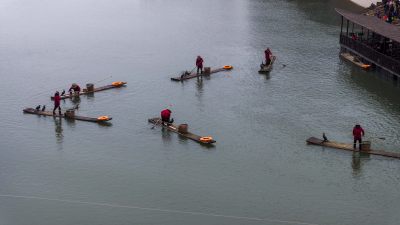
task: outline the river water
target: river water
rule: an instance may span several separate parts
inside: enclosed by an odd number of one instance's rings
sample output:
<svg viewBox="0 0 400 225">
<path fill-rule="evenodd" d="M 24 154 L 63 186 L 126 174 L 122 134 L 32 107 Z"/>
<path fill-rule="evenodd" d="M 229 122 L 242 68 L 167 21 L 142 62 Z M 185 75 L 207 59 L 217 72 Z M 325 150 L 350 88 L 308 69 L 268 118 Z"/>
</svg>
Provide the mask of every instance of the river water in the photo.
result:
<svg viewBox="0 0 400 225">
<path fill-rule="evenodd" d="M 400 89 L 372 72 L 361 71 L 338 57 L 339 47 L 340 18 L 334 11 L 334 7 L 360 10 L 346 1 L 297 0 L 293 1 L 232 0 L 108 1 L 99 0 L 21 1 L 3 0 L 0 4 L 0 105 L 1 124 L 0 135 L 0 225 L 53 224 L 170 224 L 329 224 L 396 225 L 400 219 L 400 160 L 355 154 L 338 150 L 306 145 L 305 140 L 312 136 L 320 137 L 324 131 L 331 140 L 352 142 L 351 129 L 357 121 L 365 128 L 367 138 L 383 137 L 387 140 L 372 139 L 374 148 L 400 152 Z M 93 96 L 82 96 L 77 114 L 89 116 L 112 115 L 112 125 L 106 126 L 80 121 L 73 122 L 21 113 L 23 108 L 44 104 L 51 109 L 50 95 L 56 90 L 66 89 L 71 83 L 105 85 L 117 80 L 128 81 L 127 87 L 97 93 Z M 159 128 L 152 129 L 146 119 L 157 116 L 164 107 L 171 107 L 176 123 L 187 123 L 194 134 L 213 136 L 217 142 L 215 147 L 208 148 Z M 184 70 L 192 70 L 196 55 L 203 55 L 206 66 L 217 67 L 227 64 L 235 66 L 232 71 L 219 73 L 200 80 L 193 79 L 183 83 L 171 82 L 169 78 Z M 257 71 L 266 46 L 278 57 L 270 76 L 260 75 Z M 77 103 L 67 100 L 62 102 L 63 110 Z"/>
</svg>

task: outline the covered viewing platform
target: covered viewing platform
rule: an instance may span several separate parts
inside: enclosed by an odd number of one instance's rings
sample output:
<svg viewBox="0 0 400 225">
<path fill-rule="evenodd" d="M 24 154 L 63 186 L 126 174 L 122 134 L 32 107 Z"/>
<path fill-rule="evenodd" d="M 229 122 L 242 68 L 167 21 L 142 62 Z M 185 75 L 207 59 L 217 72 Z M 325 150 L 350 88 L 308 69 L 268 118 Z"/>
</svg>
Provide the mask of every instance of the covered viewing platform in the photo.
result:
<svg viewBox="0 0 400 225">
<path fill-rule="evenodd" d="M 335 9 L 341 16 L 341 22 L 340 43 L 342 52 L 347 52 L 354 55 L 364 62 L 371 64 L 376 67 L 383 69 L 392 78 L 397 81 L 400 77 L 400 27 L 386 22 L 376 17 L 353 13 L 342 9 Z"/>
</svg>

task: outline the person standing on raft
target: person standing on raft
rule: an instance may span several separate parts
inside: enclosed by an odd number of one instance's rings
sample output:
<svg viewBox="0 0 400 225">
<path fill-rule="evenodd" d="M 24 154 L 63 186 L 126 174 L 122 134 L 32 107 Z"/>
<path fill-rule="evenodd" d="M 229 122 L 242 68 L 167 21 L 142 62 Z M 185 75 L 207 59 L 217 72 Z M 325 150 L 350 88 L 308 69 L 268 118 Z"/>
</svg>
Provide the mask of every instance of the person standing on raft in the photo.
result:
<svg viewBox="0 0 400 225">
<path fill-rule="evenodd" d="M 264 53 L 265 53 L 265 65 L 269 65 L 271 62 L 272 57 L 272 53 L 270 49 L 268 48 L 267 48 Z"/>
<path fill-rule="evenodd" d="M 201 56 L 198 56 L 196 60 L 197 72 L 197 74 L 199 74 L 199 70 L 200 70 L 200 74 L 204 73 L 203 72 L 203 62 L 204 62 Z"/>
<path fill-rule="evenodd" d="M 171 110 L 167 109 L 165 109 L 161 111 L 161 119 L 163 123 L 164 124 L 168 125 L 172 123 L 173 123 L 174 120 L 172 119 L 170 119 L 171 113 L 172 113 Z"/>
<path fill-rule="evenodd" d="M 79 86 L 80 85 L 78 85 L 75 83 L 73 83 L 70 88 L 69 91 L 71 97 L 73 95 L 71 94 L 78 95 L 79 95 L 80 90 L 81 90 Z"/>
<path fill-rule="evenodd" d="M 362 127 L 358 124 L 356 124 L 353 129 L 353 135 L 354 139 L 353 148 L 356 149 L 356 143 L 358 140 L 359 144 L 359 150 L 361 151 L 362 136 L 366 135 L 365 134 L 365 133 Z"/>
<path fill-rule="evenodd" d="M 54 97 L 54 104 L 53 115 L 55 115 L 55 111 L 58 107 L 59 115 L 61 115 L 61 109 L 60 104 L 61 98 L 58 91 L 56 91 Z"/>
</svg>

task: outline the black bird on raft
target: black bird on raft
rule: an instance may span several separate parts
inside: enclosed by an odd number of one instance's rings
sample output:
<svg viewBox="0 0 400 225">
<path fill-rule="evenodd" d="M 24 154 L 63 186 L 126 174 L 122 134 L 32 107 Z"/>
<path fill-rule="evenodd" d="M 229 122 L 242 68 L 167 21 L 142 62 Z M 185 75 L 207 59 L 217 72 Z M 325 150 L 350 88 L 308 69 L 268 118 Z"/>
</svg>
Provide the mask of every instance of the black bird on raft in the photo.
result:
<svg viewBox="0 0 400 225">
<path fill-rule="evenodd" d="M 39 111 L 41 107 L 41 105 L 38 105 L 35 109 L 37 110 L 35 111 Z"/>
<path fill-rule="evenodd" d="M 326 136 L 324 132 L 323 134 L 323 142 L 328 142 L 329 141 Z"/>
<path fill-rule="evenodd" d="M 61 94 L 61 96 L 64 96 L 65 94 L 65 90 L 63 90 Z"/>
<path fill-rule="evenodd" d="M 45 111 L 46 107 L 46 105 L 43 105 L 42 109 L 41 110 L 41 111 Z"/>
</svg>

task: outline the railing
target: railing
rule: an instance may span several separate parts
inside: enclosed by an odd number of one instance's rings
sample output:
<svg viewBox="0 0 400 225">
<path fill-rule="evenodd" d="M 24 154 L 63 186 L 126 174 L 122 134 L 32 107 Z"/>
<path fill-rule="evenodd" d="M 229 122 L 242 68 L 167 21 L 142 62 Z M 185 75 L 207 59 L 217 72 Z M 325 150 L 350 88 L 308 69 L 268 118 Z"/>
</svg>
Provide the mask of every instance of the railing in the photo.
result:
<svg viewBox="0 0 400 225">
<path fill-rule="evenodd" d="M 400 76 L 400 61 L 397 60 L 381 53 L 377 51 L 371 47 L 357 40 L 353 40 L 352 38 L 345 35 L 341 35 L 340 38 L 340 44 L 344 45 L 370 60 L 374 63 L 386 69 L 390 70 L 395 73 L 396 73 L 397 76 Z"/>
</svg>

